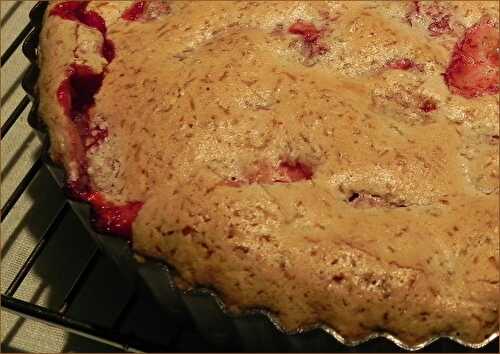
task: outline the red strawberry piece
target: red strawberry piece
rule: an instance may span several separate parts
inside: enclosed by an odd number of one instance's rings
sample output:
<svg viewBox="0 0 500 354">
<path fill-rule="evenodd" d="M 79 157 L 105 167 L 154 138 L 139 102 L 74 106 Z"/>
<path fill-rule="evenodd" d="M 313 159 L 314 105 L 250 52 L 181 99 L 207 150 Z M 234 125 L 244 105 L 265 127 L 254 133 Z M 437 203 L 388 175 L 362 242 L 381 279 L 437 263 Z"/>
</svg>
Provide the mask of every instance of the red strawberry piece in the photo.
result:
<svg viewBox="0 0 500 354">
<path fill-rule="evenodd" d="M 329 49 L 328 47 L 320 42 L 320 39 L 322 31 L 318 30 L 313 23 L 298 19 L 294 24 L 289 27 L 288 32 L 294 34 L 301 35 L 304 43 L 305 52 L 305 56 L 310 57 L 317 55 L 321 55 L 327 52 Z"/>
<path fill-rule="evenodd" d="M 59 3 L 52 8 L 50 15 L 58 16 L 64 19 L 75 21 L 79 21 L 88 4 L 88 1 L 67 1 Z"/>
<path fill-rule="evenodd" d="M 122 15 L 122 19 L 129 21 L 146 21 L 154 19 L 159 17 L 162 15 L 170 12 L 170 7 L 165 1 L 157 0 L 152 0 L 148 1 L 137 1 L 128 8 Z"/>
<path fill-rule="evenodd" d="M 88 200 L 92 206 L 93 213 L 92 220 L 94 226 L 98 232 L 108 233 L 126 238 L 130 238 L 132 231 L 132 225 L 143 205 L 143 202 L 129 202 L 123 205 L 116 205 L 105 200 L 100 193 L 93 193 Z"/>
<path fill-rule="evenodd" d="M 313 172 L 311 166 L 310 166 L 298 161 L 282 161 L 279 165 L 277 171 L 279 177 L 275 179 L 274 183 L 275 182 L 287 183 L 296 182 L 304 180 L 309 180 L 313 177 Z"/>
<path fill-rule="evenodd" d="M 437 105 L 436 102 L 430 99 L 425 99 L 422 103 L 419 108 L 424 112 L 427 113 L 433 111 L 437 109 Z"/>
<path fill-rule="evenodd" d="M 455 46 L 450 63 L 444 75 L 444 79 L 452 93 L 468 98 L 479 97 L 479 96 L 497 94 L 500 89 L 500 74 L 499 70 L 500 60 L 500 49 L 498 23 L 494 23 L 492 19 L 484 18 L 466 31 L 463 37 Z"/>
<path fill-rule="evenodd" d="M 288 31 L 293 34 L 297 34 L 302 36 L 305 42 L 314 42 L 318 40 L 320 36 L 320 32 L 314 24 L 302 20 L 298 20 L 289 27 Z"/>
<path fill-rule="evenodd" d="M 386 65 L 389 68 L 399 70 L 407 70 L 412 69 L 417 67 L 417 66 L 413 60 L 406 58 L 400 58 L 396 59 L 393 59 L 387 62 Z"/>
<path fill-rule="evenodd" d="M 434 21 L 429 24 L 428 29 L 431 33 L 432 36 L 438 36 L 444 34 L 453 32 L 452 31 L 452 29 L 449 24 L 450 15 L 444 15 L 444 16 Z"/>
</svg>

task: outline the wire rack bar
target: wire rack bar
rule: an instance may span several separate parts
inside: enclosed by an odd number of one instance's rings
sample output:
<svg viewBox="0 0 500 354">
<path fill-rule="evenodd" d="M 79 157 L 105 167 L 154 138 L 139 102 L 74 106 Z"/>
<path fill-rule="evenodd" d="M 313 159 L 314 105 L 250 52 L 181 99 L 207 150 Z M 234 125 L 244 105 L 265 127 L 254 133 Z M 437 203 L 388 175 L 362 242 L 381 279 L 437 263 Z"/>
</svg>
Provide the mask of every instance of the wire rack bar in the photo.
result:
<svg viewBox="0 0 500 354">
<path fill-rule="evenodd" d="M 3 67 L 4 64 L 6 64 L 12 55 L 20 45 L 31 30 L 33 25 L 30 23 L 28 23 L 13 41 L 11 44 L 5 51 L 1 56 L 0 61 L 1 64 L 0 67 Z"/>
<path fill-rule="evenodd" d="M 1 222 L 5 219 L 17 201 L 26 189 L 41 168 L 43 164 L 42 159 L 39 157 L 16 187 L 14 191 L 7 201 L 2 207 L 1 212 Z"/>
<path fill-rule="evenodd" d="M 1 127 L 1 139 L 5 138 L 4 137 L 12 127 L 17 120 L 21 114 L 25 109 L 31 100 L 29 98 L 26 94 L 21 101 L 16 107 L 8 118 L 5 122 Z"/>
<path fill-rule="evenodd" d="M 10 284 L 5 293 L 6 296 L 13 296 L 27 275 L 30 271 L 37 259 L 47 244 L 51 237 L 57 229 L 64 218 L 70 209 L 68 203 L 65 203 L 64 205 L 53 220 L 47 230 L 42 236 L 29 256 L 24 263 L 19 271 L 16 275 L 13 280 Z"/>
<path fill-rule="evenodd" d="M 69 332 L 112 346 L 121 350 L 135 352 L 142 352 L 136 346 L 140 340 L 131 341 L 131 344 L 121 344 L 126 342 L 122 336 L 107 329 L 94 324 L 85 323 L 68 317 L 40 306 L 36 305 L 17 299 L 2 295 L 1 298 L 1 304 L 4 309 L 10 312 L 25 318 L 33 319 L 48 324 L 48 325 L 64 329 Z"/>
<path fill-rule="evenodd" d="M 77 294 L 84 284 L 90 274 L 97 264 L 100 254 L 98 248 L 96 247 L 87 261 L 84 267 L 77 277 L 68 291 L 65 296 L 62 304 L 58 311 L 61 314 L 65 314 L 71 305 Z"/>
</svg>

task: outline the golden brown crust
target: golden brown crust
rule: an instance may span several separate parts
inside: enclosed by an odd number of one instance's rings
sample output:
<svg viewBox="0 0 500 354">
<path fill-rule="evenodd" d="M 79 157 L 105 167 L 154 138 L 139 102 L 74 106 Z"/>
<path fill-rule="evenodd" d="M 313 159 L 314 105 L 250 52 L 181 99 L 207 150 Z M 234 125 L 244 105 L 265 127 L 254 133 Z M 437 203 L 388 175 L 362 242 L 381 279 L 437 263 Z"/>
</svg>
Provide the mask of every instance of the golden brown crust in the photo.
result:
<svg viewBox="0 0 500 354">
<path fill-rule="evenodd" d="M 412 18 L 410 2 L 302 2 L 170 3 L 170 14 L 152 21 L 126 22 L 118 16 L 129 4 L 91 4 L 107 21 L 109 37 L 116 46 L 116 58 L 108 66 L 92 49 L 73 55 L 103 37 L 90 38 L 98 31 L 57 17 L 46 17 L 41 39 L 40 111 L 50 129 L 53 151 L 71 172 L 71 126 L 56 99 L 56 91 L 64 76 L 64 67 L 79 60 L 106 74 L 90 116 L 105 121 L 110 135 L 103 144 L 88 153 L 90 177 L 95 188 L 114 201 L 141 200 L 145 203 L 134 224 L 133 241 L 135 251 L 170 262 L 189 284 L 212 285 L 233 308 L 266 307 L 276 314 L 285 328 L 291 330 L 322 321 L 352 340 L 383 329 L 412 344 L 433 335 L 452 334 L 466 341 L 479 342 L 498 329 L 499 242 L 498 237 L 498 94 L 468 99 L 451 93 L 442 77 L 455 44 L 471 26 L 487 15 L 498 21 L 498 2 L 445 2 L 438 4 L 450 15 L 452 32 L 437 36 L 429 34 L 429 21 L 423 16 Z M 314 172 L 312 179 L 291 183 L 258 183 L 233 186 L 226 183 L 265 160 L 273 167 L 283 158 L 309 163 Z M 329 50 L 314 56 L 298 36 L 286 31 L 298 18 L 322 28 L 321 43 Z M 386 63 L 407 57 L 416 64 L 411 70 L 389 70 Z M 427 112 L 421 108 L 426 100 L 437 107 Z"/>
</svg>

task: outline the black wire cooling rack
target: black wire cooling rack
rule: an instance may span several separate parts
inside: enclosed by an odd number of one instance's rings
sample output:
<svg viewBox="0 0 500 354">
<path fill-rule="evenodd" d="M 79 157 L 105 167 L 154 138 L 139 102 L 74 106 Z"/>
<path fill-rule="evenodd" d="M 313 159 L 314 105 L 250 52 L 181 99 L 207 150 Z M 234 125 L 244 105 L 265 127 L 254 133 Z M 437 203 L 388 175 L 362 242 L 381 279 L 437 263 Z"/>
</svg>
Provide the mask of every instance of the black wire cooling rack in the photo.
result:
<svg viewBox="0 0 500 354">
<path fill-rule="evenodd" d="M 85 260 L 78 261 L 83 265 L 64 294 L 57 308 L 50 308 L 20 299 L 18 295 L 18 291 L 48 247 L 68 215 L 74 213 L 70 205 L 71 201 L 64 201 L 63 205 L 53 216 L 47 228 L 39 233 L 36 245 L 1 295 L 2 310 L 13 313 L 23 318 L 39 321 L 64 330 L 105 344 L 120 351 L 201 351 L 209 348 L 194 329 L 194 325 L 188 320 L 171 319 L 155 306 L 148 289 L 137 279 L 120 279 L 121 283 L 114 291 L 126 299 L 120 309 L 114 312 L 113 318 L 105 325 L 71 316 L 78 304 L 76 300 L 88 287 L 92 274 L 98 271 L 97 267 L 105 258 L 96 244 Z M 38 154 L 38 156 L 1 207 L 1 219 L 2 225 L 20 199 L 30 186 L 45 169 L 45 146 Z M 2 143 L 33 99 L 32 83 L 38 69 L 31 64 L 27 72 L 19 73 L 22 77 L 21 84 L 26 93 L 1 125 L 1 137 Z M 33 19 L 22 29 L 1 55 L 1 67 L 5 66 L 16 52 L 22 50 L 24 54 L 29 57 L 33 49 L 25 44 L 39 34 L 33 23 L 41 19 Z M 28 120 L 36 120 L 36 106 L 32 105 Z M 43 7 L 47 3 L 41 2 L 34 7 Z M 31 18 L 41 11 L 31 11 Z M 53 268 L 54 272 L 61 271 Z M 83 225 L 76 225 L 82 229 Z"/>
<path fill-rule="evenodd" d="M 127 300 L 108 326 L 75 318 L 71 314 L 71 310 L 75 305 L 75 300 L 88 284 L 90 275 L 96 271 L 96 265 L 105 257 L 96 245 L 85 261 L 77 276 L 72 280 L 72 284 L 63 296 L 63 300 L 56 310 L 19 299 L 16 293 L 40 257 L 44 252 L 56 232 L 67 215 L 73 212 L 69 201 L 65 201 L 63 205 L 53 217 L 48 227 L 40 236 L 37 243 L 1 296 L 2 309 L 22 317 L 32 319 L 99 342 L 104 343 L 121 351 L 209 351 L 214 349 L 221 350 L 240 350 L 245 348 L 211 348 L 194 329 L 194 324 L 187 318 L 181 321 L 169 319 L 155 306 L 151 296 L 145 286 L 137 280 L 132 285 L 132 290 L 128 291 Z M 17 185 L 12 193 L 1 208 L 1 221 L 3 222 L 38 174 L 46 167 L 42 152 Z M 31 66 L 22 83 L 23 87 L 27 92 L 1 126 L 1 140 L 6 136 L 30 103 L 32 87 L 26 82 L 36 74 L 37 67 Z M 29 49 L 23 48 L 22 43 L 31 36 L 39 36 L 31 21 L 19 33 L 1 55 L 1 66 L 4 66 L 15 52 L 22 49 L 25 53 Z M 472 352 L 476 350 L 462 347 L 456 343 L 440 340 L 423 349 L 429 352 L 442 352 L 446 351 L 461 352 Z M 498 352 L 498 338 L 478 351 L 483 352 Z M 36 119 L 36 107 L 31 107 L 29 119 Z M 363 348 L 367 351 L 374 351 L 368 343 Z M 40 3 L 36 6 L 46 6 Z M 345 351 L 358 351 L 354 349 Z"/>
</svg>

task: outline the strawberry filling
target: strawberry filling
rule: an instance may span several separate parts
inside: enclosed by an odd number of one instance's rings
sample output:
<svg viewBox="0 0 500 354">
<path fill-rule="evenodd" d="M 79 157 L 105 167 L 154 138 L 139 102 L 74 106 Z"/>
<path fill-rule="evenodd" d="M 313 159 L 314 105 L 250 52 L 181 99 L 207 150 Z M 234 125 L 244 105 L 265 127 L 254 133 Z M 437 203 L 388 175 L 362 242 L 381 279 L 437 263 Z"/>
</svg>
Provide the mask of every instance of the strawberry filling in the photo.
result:
<svg viewBox="0 0 500 354">
<path fill-rule="evenodd" d="M 299 19 L 293 24 L 288 28 L 288 32 L 294 34 L 301 36 L 306 50 L 306 55 L 310 57 L 323 54 L 328 51 L 328 47 L 320 42 L 321 35 L 322 31 L 318 30 L 314 24 L 309 22 L 305 21 Z"/>
<path fill-rule="evenodd" d="M 386 65 L 388 68 L 398 70 L 408 70 L 416 68 L 420 70 L 421 69 L 421 65 L 416 64 L 413 60 L 406 58 L 400 58 L 396 59 L 393 59 L 387 62 Z"/>
<path fill-rule="evenodd" d="M 454 32 L 449 23 L 451 16 L 446 13 L 446 8 L 437 3 L 429 1 L 412 1 L 410 4 L 410 9 L 406 16 L 407 21 L 411 25 L 418 20 L 423 23 L 427 24 L 427 29 L 432 37 Z"/>
<path fill-rule="evenodd" d="M 101 128 L 98 126 L 91 126 L 88 111 L 94 104 L 94 96 L 99 90 L 102 84 L 103 78 L 103 73 L 99 74 L 95 74 L 89 66 L 73 64 L 68 71 L 68 78 L 61 83 L 57 91 L 58 101 L 64 109 L 66 115 L 71 118 L 76 127 L 83 145 L 87 150 L 92 147 L 97 146 L 107 137 L 108 133 L 106 128 Z"/>
<path fill-rule="evenodd" d="M 84 170 L 80 177 L 77 181 L 71 181 L 66 184 L 66 192 L 72 198 L 81 201 L 88 202 L 92 208 L 91 222 L 93 226 L 98 232 L 111 234 L 125 238 L 130 240 L 132 229 L 132 225 L 144 203 L 136 201 L 127 203 L 123 205 L 117 205 L 105 200 L 101 193 L 92 191 L 90 186 L 90 182 L 88 176 Z"/>
<path fill-rule="evenodd" d="M 103 73 L 98 74 L 94 73 L 90 67 L 84 65 L 72 64 L 68 71 L 68 77 L 60 86 L 58 92 L 58 98 L 60 103 L 64 108 L 67 115 L 75 119 L 77 115 L 84 114 L 94 103 L 94 96 L 101 87 L 103 79 Z"/>
<path fill-rule="evenodd" d="M 54 6 L 50 13 L 52 15 L 58 16 L 64 19 L 75 21 L 80 21 L 84 14 L 86 8 L 88 4 L 88 1 L 67 1 L 58 4 Z"/>
<path fill-rule="evenodd" d="M 427 28 L 431 35 L 432 36 L 439 36 L 443 34 L 450 33 L 453 31 L 449 24 L 450 15 L 446 13 L 446 9 L 438 4 L 434 3 L 429 3 L 425 3 L 425 14 L 430 22 Z"/>
<path fill-rule="evenodd" d="M 450 15 L 444 15 L 444 16 L 440 18 L 435 20 L 429 24 L 428 29 L 431 34 L 431 36 L 439 36 L 443 34 L 450 33 L 452 32 L 452 29 L 449 24 Z"/>
<path fill-rule="evenodd" d="M 500 90 L 500 49 L 498 24 L 489 19 L 483 18 L 481 21 L 470 28 L 465 32 L 464 36 L 455 46 L 450 63 L 444 75 L 444 79 L 452 93 L 468 98 L 472 98 L 487 95 L 497 94 Z"/>
<path fill-rule="evenodd" d="M 80 141 L 75 142 L 78 146 L 83 146 L 86 150 L 99 145 L 108 135 L 107 129 L 96 126 L 92 126 L 90 121 L 89 110 L 95 103 L 94 97 L 101 87 L 104 76 L 103 72 L 96 75 L 89 66 L 73 64 L 68 70 L 68 78 L 61 83 L 57 92 L 57 97 L 66 114 L 73 122 L 78 132 Z M 92 191 L 90 179 L 87 170 L 86 154 L 79 157 L 79 179 L 67 182 L 66 188 L 69 196 L 77 200 L 88 202 L 92 207 L 92 222 L 97 231 L 109 233 L 126 238 L 130 237 L 132 224 L 142 206 L 142 202 L 132 202 L 118 206 L 106 201 L 99 192 Z"/>
<path fill-rule="evenodd" d="M 289 161 L 284 161 L 279 164 L 277 171 L 279 177 L 272 182 L 284 183 L 288 183 L 297 182 L 304 180 L 309 180 L 313 177 L 313 172 L 311 166 L 310 166 L 298 161 L 293 162 Z"/>
<path fill-rule="evenodd" d="M 433 111 L 437 109 L 437 103 L 430 99 L 427 99 L 423 101 L 419 108 L 424 112 L 427 113 Z"/>
<path fill-rule="evenodd" d="M 146 6 L 146 1 L 137 1 L 126 10 L 122 15 L 122 19 L 129 21 L 136 21 L 144 15 Z"/>
<path fill-rule="evenodd" d="M 97 12 L 86 10 L 89 2 L 87 1 L 68 1 L 57 4 L 51 11 L 50 15 L 58 16 L 67 20 L 76 21 L 99 31 L 103 36 L 104 41 L 101 49 L 101 53 L 106 60 L 111 63 L 115 56 L 115 51 L 113 43 L 106 37 L 107 29 L 105 21 Z"/>
<path fill-rule="evenodd" d="M 108 233 L 126 238 L 130 237 L 132 230 L 132 225 L 144 203 L 140 202 L 128 202 L 127 204 L 118 206 L 105 200 L 100 193 L 92 193 L 88 200 L 93 208 L 92 223 L 98 232 Z"/>
<path fill-rule="evenodd" d="M 320 31 L 316 28 L 314 24 L 302 20 L 298 20 L 289 27 L 288 31 L 293 34 L 297 34 L 302 36 L 305 42 L 313 43 L 317 41 L 320 37 Z"/>
<path fill-rule="evenodd" d="M 108 135 L 107 128 L 90 123 L 89 110 L 95 103 L 94 97 L 101 87 L 104 77 L 104 73 L 97 74 L 93 72 L 91 68 L 85 65 L 72 64 L 68 69 L 67 78 L 60 85 L 57 91 L 57 97 L 66 114 L 74 123 L 79 136 L 79 141 L 75 141 L 76 146 L 82 146 L 86 150 L 98 146 Z M 123 205 L 116 205 L 105 200 L 99 192 L 92 191 L 90 178 L 87 172 L 87 156 L 83 153 L 75 157 L 79 164 L 78 180 L 67 181 L 66 187 L 69 197 L 90 203 L 92 208 L 92 223 L 97 231 L 108 233 L 127 238 L 131 235 L 132 224 L 143 204 L 142 202 L 130 202 Z M 107 31 L 106 24 L 103 18 L 96 12 L 87 10 L 88 1 L 68 1 L 57 4 L 51 11 L 50 15 L 58 16 L 67 20 L 76 21 L 99 31 L 103 36 L 104 41 L 101 50 L 101 54 L 109 63 L 115 58 L 115 51 L 113 43 L 106 37 Z"/>
<path fill-rule="evenodd" d="M 133 4 L 126 10 L 124 12 L 121 17 L 127 21 L 138 21 L 145 20 L 145 21 L 154 19 L 164 14 L 169 13 L 170 9 L 169 5 L 164 2 L 165 1 L 157 0 L 155 1 L 137 1 Z"/>
<path fill-rule="evenodd" d="M 293 183 L 311 179 L 313 175 L 312 167 L 304 163 L 297 161 L 281 161 L 278 165 L 274 167 L 266 163 L 261 163 L 256 166 L 256 168 L 252 169 L 241 178 L 239 179 L 234 178 L 230 181 L 225 184 L 227 185 L 237 187 L 247 184 L 263 184 L 286 183 Z"/>
</svg>

